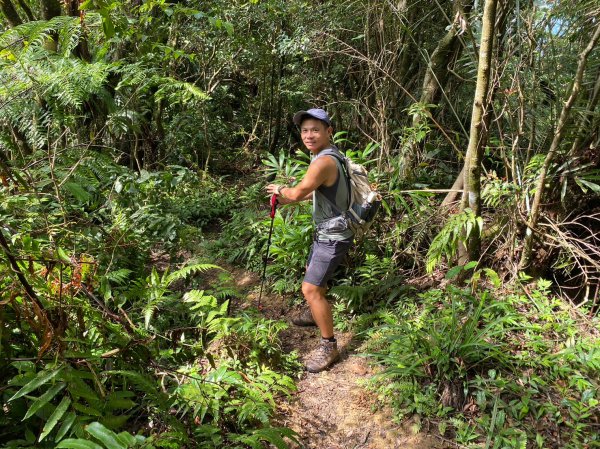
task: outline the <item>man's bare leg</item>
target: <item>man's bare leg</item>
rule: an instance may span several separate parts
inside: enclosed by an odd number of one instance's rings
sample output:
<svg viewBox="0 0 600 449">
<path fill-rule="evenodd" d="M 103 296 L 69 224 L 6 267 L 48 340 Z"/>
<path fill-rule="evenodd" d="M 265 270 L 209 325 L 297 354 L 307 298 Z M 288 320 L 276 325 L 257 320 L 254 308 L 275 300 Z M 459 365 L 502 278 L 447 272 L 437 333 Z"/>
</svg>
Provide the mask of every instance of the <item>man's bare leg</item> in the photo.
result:
<svg viewBox="0 0 600 449">
<path fill-rule="evenodd" d="M 332 308 L 326 298 L 327 288 L 317 286 L 303 281 L 302 286 L 302 292 L 309 306 L 315 321 L 321 333 L 322 338 L 331 338 L 334 334 L 333 327 Z"/>
<path fill-rule="evenodd" d="M 306 367 L 309 372 L 316 373 L 322 371 L 330 366 L 339 359 L 339 352 L 337 347 L 337 343 L 334 338 L 333 327 L 332 309 L 326 298 L 326 288 L 316 286 L 309 283 L 303 282 L 302 287 L 302 291 L 312 313 L 314 319 L 321 333 L 321 339 L 317 348 L 310 354 L 306 363 Z"/>
</svg>

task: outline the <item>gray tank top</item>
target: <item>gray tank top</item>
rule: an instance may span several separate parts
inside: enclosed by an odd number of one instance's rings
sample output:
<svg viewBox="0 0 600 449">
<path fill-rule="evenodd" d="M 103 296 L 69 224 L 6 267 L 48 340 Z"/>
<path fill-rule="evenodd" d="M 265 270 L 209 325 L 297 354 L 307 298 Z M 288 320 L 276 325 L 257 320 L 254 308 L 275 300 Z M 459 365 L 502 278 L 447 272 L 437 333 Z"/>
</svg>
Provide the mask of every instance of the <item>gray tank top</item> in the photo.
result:
<svg viewBox="0 0 600 449">
<path fill-rule="evenodd" d="M 349 206 L 349 196 L 348 187 L 343 167 L 339 159 L 327 153 L 333 152 L 342 155 L 334 144 L 318 153 L 313 159 L 311 163 L 320 157 L 332 157 L 336 163 L 338 170 L 338 176 L 336 181 L 331 187 L 321 186 L 314 191 L 313 196 L 313 217 L 317 230 L 318 240 L 342 240 L 347 239 L 353 236 L 353 232 L 344 226 L 336 226 L 336 220 L 330 220 L 336 217 L 340 217 L 340 225 L 343 221 L 340 211 L 346 211 Z M 319 226 L 326 222 L 332 222 L 333 225 L 327 230 L 319 230 Z M 330 202 L 336 205 L 338 211 L 333 208 Z"/>
</svg>

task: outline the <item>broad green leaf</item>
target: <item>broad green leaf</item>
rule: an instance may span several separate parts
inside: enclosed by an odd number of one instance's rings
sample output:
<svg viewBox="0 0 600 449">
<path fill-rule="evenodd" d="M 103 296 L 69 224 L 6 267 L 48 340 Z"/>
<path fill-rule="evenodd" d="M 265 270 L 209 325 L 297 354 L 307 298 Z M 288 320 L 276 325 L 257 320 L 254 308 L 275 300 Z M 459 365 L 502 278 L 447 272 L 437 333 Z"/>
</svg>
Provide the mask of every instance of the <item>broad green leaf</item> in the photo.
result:
<svg viewBox="0 0 600 449">
<path fill-rule="evenodd" d="M 67 263 L 71 263 L 71 259 L 65 250 L 58 246 L 56 252 L 59 259 L 63 262 Z"/>
<path fill-rule="evenodd" d="M 459 275 L 463 270 L 463 266 L 455 266 L 448 270 L 448 271 L 445 277 L 447 279 L 451 279 Z"/>
<path fill-rule="evenodd" d="M 479 233 L 483 232 L 484 226 L 484 222 L 482 217 L 480 216 L 479 215 L 476 219 L 479 229 Z"/>
<path fill-rule="evenodd" d="M 60 428 L 59 429 L 55 438 L 55 441 L 60 441 L 66 434 L 70 429 L 74 422 L 77 416 L 74 412 L 68 412 Z"/>
<path fill-rule="evenodd" d="M 561 197 L 561 202 L 564 202 L 566 195 L 568 183 L 568 179 L 569 178 L 565 177 L 562 182 L 561 194 L 560 199 Z"/>
<path fill-rule="evenodd" d="M 131 399 L 114 397 L 111 396 L 108 400 L 106 406 L 111 410 L 128 410 L 136 406 L 138 404 Z"/>
<path fill-rule="evenodd" d="M 464 266 L 464 270 L 469 270 L 477 266 L 478 262 L 476 261 L 470 261 Z"/>
<path fill-rule="evenodd" d="M 56 447 L 58 449 L 103 449 L 101 446 L 91 441 L 80 439 L 65 439 L 59 443 Z"/>
<path fill-rule="evenodd" d="M 94 416 L 99 417 L 103 416 L 101 412 L 91 407 L 78 403 L 73 403 L 73 408 L 78 411 L 89 416 Z"/>
<path fill-rule="evenodd" d="M 500 287 L 502 283 L 497 273 L 493 270 L 489 268 L 485 268 L 484 271 L 486 275 L 490 280 L 494 286 L 494 287 L 498 288 Z"/>
<path fill-rule="evenodd" d="M 110 17 L 110 12 L 105 8 L 103 8 L 98 11 L 102 17 L 103 30 L 106 37 L 108 39 L 112 38 L 115 34 L 115 30 L 114 25 Z"/>
<path fill-rule="evenodd" d="M 600 185 L 588 181 L 584 179 L 580 178 L 577 177 L 576 180 L 577 184 L 581 187 L 585 194 L 586 192 L 586 188 L 585 190 L 584 186 L 588 188 L 594 192 L 598 194 L 600 194 Z"/>
<path fill-rule="evenodd" d="M 253 435 L 274 445 L 278 449 L 288 449 L 288 445 L 283 439 L 283 437 L 287 437 L 293 440 L 293 441 L 297 441 L 296 437 L 296 433 L 290 429 L 286 428 L 263 428 L 265 429 L 260 429 L 254 432 Z"/>
<path fill-rule="evenodd" d="M 67 190 L 80 202 L 83 203 L 87 202 L 90 198 L 90 194 L 80 185 L 76 183 L 72 182 L 66 182 L 64 185 Z"/>
<path fill-rule="evenodd" d="M 35 390 L 48 382 L 58 375 L 62 370 L 61 368 L 51 371 L 40 371 L 36 377 L 31 381 L 24 386 L 14 395 L 8 400 L 9 402 L 19 398 Z"/>
<path fill-rule="evenodd" d="M 124 427 L 131 415 L 124 414 L 126 415 L 118 415 L 108 414 L 105 412 L 100 420 L 101 424 L 105 425 L 106 427 L 116 429 Z"/>
<path fill-rule="evenodd" d="M 81 377 L 77 376 L 81 373 L 78 371 L 74 371 L 76 372 L 70 373 L 69 380 L 69 391 L 74 398 L 80 397 L 84 398 L 92 405 L 100 402 L 100 399 L 94 390 L 90 387 L 83 381 Z"/>
<path fill-rule="evenodd" d="M 65 396 L 56 408 L 44 426 L 42 433 L 39 438 L 40 442 L 51 432 L 62 417 L 71 403 L 71 400 L 69 396 Z"/>
<path fill-rule="evenodd" d="M 466 223 L 466 232 L 465 234 L 467 238 L 469 237 L 472 231 L 473 225 L 470 221 Z"/>
<path fill-rule="evenodd" d="M 107 449 L 127 449 L 127 447 L 118 437 L 114 432 L 107 428 L 99 422 L 93 422 L 85 427 L 86 431 L 103 443 Z"/>
<path fill-rule="evenodd" d="M 23 420 L 30 418 L 34 414 L 41 408 L 56 396 L 56 394 L 64 388 L 66 384 L 62 382 L 55 385 L 48 389 L 45 393 L 35 400 L 28 410 Z"/>
<path fill-rule="evenodd" d="M 225 29 L 228 35 L 231 36 L 234 34 L 234 25 L 229 22 L 223 22 L 223 26 Z"/>
<path fill-rule="evenodd" d="M 153 312 L 154 314 L 155 307 L 147 307 L 144 312 L 144 328 L 147 329 L 149 328 L 150 322 L 152 318 Z"/>
<path fill-rule="evenodd" d="M 122 441 L 127 447 L 136 446 L 137 442 L 136 438 L 128 432 L 125 431 L 121 432 L 116 436 L 120 439 L 118 440 Z"/>
</svg>

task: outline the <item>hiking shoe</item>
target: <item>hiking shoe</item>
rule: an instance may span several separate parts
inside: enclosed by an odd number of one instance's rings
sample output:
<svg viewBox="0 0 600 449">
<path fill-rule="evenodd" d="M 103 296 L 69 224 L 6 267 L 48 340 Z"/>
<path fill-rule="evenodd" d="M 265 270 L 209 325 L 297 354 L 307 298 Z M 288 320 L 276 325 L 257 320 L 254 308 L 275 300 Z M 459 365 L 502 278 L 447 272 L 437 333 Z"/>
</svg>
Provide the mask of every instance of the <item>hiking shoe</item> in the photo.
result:
<svg viewBox="0 0 600 449">
<path fill-rule="evenodd" d="M 295 316 L 293 316 L 291 321 L 294 325 L 301 326 L 316 326 L 316 323 L 312 315 L 310 308 L 307 307 L 301 312 Z"/>
<path fill-rule="evenodd" d="M 338 360 L 340 356 L 337 346 L 337 342 L 331 342 L 325 339 L 321 339 L 319 345 L 309 356 L 306 366 L 309 373 L 317 373 L 326 369 Z"/>
</svg>

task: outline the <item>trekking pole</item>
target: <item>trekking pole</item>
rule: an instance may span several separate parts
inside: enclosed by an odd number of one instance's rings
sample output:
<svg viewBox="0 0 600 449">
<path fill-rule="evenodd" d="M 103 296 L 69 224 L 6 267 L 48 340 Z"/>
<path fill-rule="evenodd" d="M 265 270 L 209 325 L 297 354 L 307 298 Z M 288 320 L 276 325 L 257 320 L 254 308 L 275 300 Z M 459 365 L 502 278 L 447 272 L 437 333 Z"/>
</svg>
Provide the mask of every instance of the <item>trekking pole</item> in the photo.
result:
<svg viewBox="0 0 600 449">
<path fill-rule="evenodd" d="M 271 241 L 275 215 L 278 202 L 276 193 L 271 196 L 270 203 L 271 208 L 270 211 L 270 215 L 271 221 L 266 251 L 263 261 L 263 271 L 262 275 L 260 291 L 258 301 L 258 309 L 261 310 L 261 301 L 264 283 L 266 278 L 266 271 L 269 252 Z"/>
</svg>

